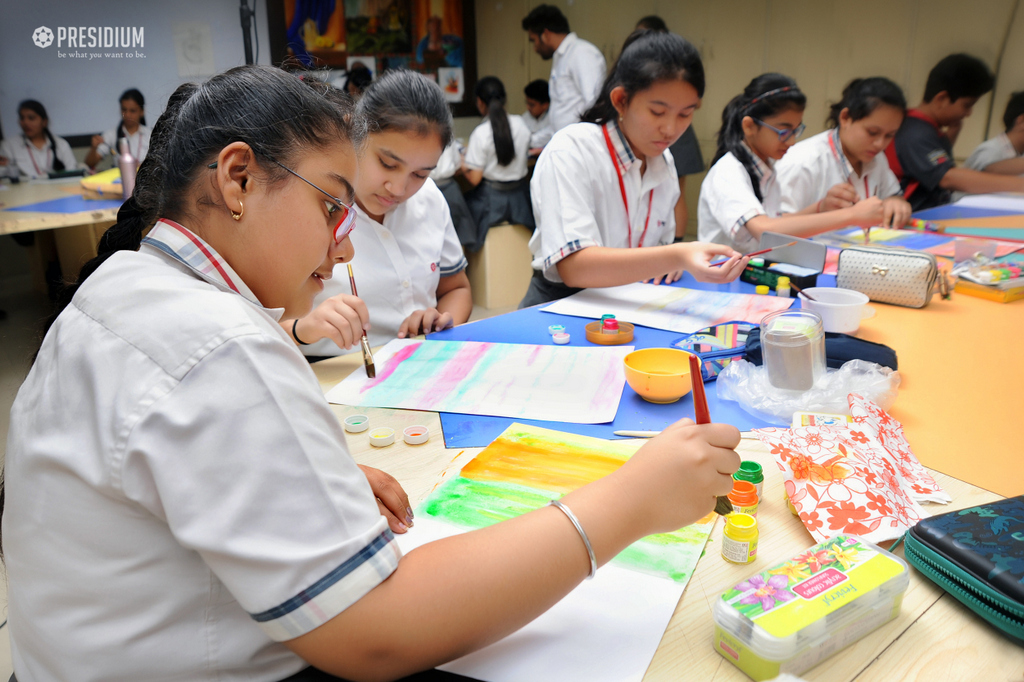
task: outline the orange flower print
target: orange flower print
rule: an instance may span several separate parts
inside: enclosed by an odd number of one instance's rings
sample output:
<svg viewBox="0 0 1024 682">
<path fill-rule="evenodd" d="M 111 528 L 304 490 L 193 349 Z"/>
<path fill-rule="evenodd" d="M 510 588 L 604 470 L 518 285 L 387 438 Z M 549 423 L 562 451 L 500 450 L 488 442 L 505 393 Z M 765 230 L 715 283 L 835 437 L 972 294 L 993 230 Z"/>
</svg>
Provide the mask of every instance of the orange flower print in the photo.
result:
<svg viewBox="0 0 1024 682">
<path fill-rule="evenodd" d="M 868 509 L 872 509 L 877 511 L 882 515 L 887 515 L 891 514 L 892 510 L 887 499 L 882 495 L 873 493 L 869 491 L 866 494 L 869 500 L 866 505 Z"/>
<path fill-rule="evenodd" d="M 871 514 L 863 507 L 858 507 L 852 502 L 842 502 L 832 507 L 829 511 L 829 526 L 831 530 L 842 530 L 846 533 L 855 534 L 865 534 L 870 532 L 869 528 L 861 522 L 870 518 Z"/>
<path fill-rule="evenodd" d="M 823 520 L 819 519 L 818 511 L 803 512 L 799 515 L 801 520 L 809 532 L 813 533 L 823 526 Z"/>
<path fill-rule="evenodd" d="M 821 550 L 816 552 L 808 551 L 794 558 L 795 563 L 805 564 L 812 574 L 820 570 L 822 566 L 831 562 L 828 556 L 827 550 Z"/>
<path fill-rule="evenodd" d="M 808 479 L 810 476 L 810 471 L 812 463 L 810 459 L 806 456 L 801 454 L 796 454 L 791 457 L 789 464 L 793 472 L 794 478 L 798 480 Z"/>
<path fill-rule="evenodd" d="M 863 443 L 865 444 L 869 442 L 869 438 L 862 432 L 858 431 L 850 431 L 850 435 L 853 441 L 859 443 Z"/>
</svg>

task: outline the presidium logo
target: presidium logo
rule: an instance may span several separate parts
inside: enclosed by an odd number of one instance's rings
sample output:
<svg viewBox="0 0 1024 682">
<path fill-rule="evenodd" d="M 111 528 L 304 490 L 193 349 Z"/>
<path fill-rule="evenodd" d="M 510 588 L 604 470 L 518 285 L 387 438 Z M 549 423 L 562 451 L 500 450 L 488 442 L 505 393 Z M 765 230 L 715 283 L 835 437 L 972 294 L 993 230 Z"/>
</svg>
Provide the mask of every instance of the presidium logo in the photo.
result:
<svg viewBox="0 0 1024 682">
<path fill-rule="evenodd" d="M 57 26 L 56 37 L 54 31 L 44 25 L 33 30 L 32 41 L 38 48 L 47 48 L 54 43 L 55 36 L 58 49 L 58 58 L 72 58 L 77 59 L 118 58 L 123 59 L 138 58 L 145 58 L 146 54 L 135 49 L 144 47 L 144 27 L 112 26 Z M 85 52 L 80 50 L 85 48 L 107 50 L 117 47 L 124 51 L 105 51 Z M 76 49 L 68 52 L 59 51 L 63 47 Z"/>
</svg>

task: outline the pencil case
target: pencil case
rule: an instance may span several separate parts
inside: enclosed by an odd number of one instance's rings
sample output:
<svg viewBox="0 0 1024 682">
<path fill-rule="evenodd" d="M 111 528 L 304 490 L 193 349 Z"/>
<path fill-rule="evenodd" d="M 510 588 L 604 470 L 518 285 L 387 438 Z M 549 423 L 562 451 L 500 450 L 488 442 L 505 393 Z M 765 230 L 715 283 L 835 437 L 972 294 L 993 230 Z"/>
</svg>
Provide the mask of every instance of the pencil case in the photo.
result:
<svg viewBox="0 0 1024 682">
<path fill-rule="evenodd" d="M 684 336 L 671 342 L 671 347 L 680 349 L 698 356 L 701 361 L 703 382 L 715 381 L 722 370 L 735 359 L 743 359 L 746 351 L 749 335 L 758 331 L 758 324 L 741 321 L 732 321 L 718 324 Z"/>
<path fill-rule="evenodd" d="M 966 606 L 1019 644 L 1024 646 L 1024 495 L 985 505 L 947 513 L 922 520 L 910 529 L 905 536 L 905 555 L 908 562 Z"/>
<path fill-rule="evenodd" d="M 826 366 L 831 369 L 839 369 L 848 361 L 858 359 L 874 363 L 898 371 L 898 359 L 895 351 L 886 345 L 857 338 L 847 334 L 831 332 L 824 332 L 825 344 Z M 746 336 L 745 359 L 758 366 L 763 364 L 763 353 L 759 328 L 755 328 Z"/>
<path fill-rule="evenodd" d="M 937 258 L 932 254 L 895 247 L 856 246 L 843 249 L 839 255 L 836 278 L 838 287 L 855 290 L 865 294 L 874 301 L 921 309 L 930 302 L 938 275 Z"/>
<path fill-rule="evenodd" d="M 897 616 L 909 581 L 909 569 L 902 560 L 858 536 L 842 534 L 832 538 L 751 577 L 723 593 L 714 603 L 713 614 L 715 629 L 713 644 L 716 651 L 754 680 L 772 679 L 783 673 L 799 675 Z"/>
</svg>

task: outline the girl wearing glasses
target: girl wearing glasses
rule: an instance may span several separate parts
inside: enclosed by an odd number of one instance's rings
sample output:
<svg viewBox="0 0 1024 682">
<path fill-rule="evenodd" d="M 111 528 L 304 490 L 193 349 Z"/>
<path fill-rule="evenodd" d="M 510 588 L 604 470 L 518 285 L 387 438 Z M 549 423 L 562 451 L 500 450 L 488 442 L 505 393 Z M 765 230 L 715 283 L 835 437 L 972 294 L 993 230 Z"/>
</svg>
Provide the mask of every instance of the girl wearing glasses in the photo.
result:
<svg viewBox="0 0 1024 682">
<path fill-rule="evenodd" d="M 850 225 L 869 227 L 881 223 L 883 213 L 881 200 L 874 196 L 844 207 L 845 188 L 832 186 L 822 200 L 789 214 L 783 214 L 781 191 L 775 169 L 775 162 L 784 157 L 805 129 L 802 119 L 807 99 L 792 78 L 770 72 L 754 78 L 742 93 L 729 102 L 722 114 L 722 127 L 718 134 L 718 146 L 712 166 L 702 184 L 698 208 L 698 232 L 700 240 L 729 245 L 743 254 L 758 249 L 761 234 L 767 231 L 803 236 L 807 236 Z"/>
<path fill-rule="evenodd" d="M 358 346 L 364 329 L 371 345 L 380 345 L 390 340 L 436 331 L 467 321 L 473 308 L 466 268 L 467 263 L 444 196 L 429 176 L 452 137 L 452 118 L 440 87 L 423 76 L 408 70 L 394 70 L 382 75 L 366 90 L 356 107 L 359 120 L 371 122 L 360 158 L 356 190 L 356 226 L 350 238 L 357 254 L 352 264 L 359 287 L 359 298 L 351 295 L 346 271 L 340 270 L 317 297 L 312 312 L 299 320 L 285 319 L 282 323 L 307 356 L 333 356 Z"/>
<path fill-rule="evenodd" d="M 739 253 L 726 246 L 696 242 L 673 244 L 675 233 L 674 210 L 681 191 L 669 148 L 689 126 L 705 89 L 703 64 L 695 47 L 677 34 L 643 31 L 633 34 L 606 79 L 596 102 L 580 122 L 557 132 L 539 157 L 530 186 L 537 228 L 529 244 L 533 257 L 534 276 L 520 308 L 566 297 L 586 287 L 606 287 L 653 279 L 654 283 L 677 281 L 686 270 L 702 281 L 727 282 L 737 278 L 746 264 Z M 708 266 L 723 255 L 730 259 L 720 267 Z"/>
<path fill-rule="evenodd" d="M 153 130 L 149 155 L 139 170 L 135 191 L 60 306 L 12 408 L 6 455 L 6 508 L 2 521 L 12 659 L 17 679 L 255 680 L 395 679 L 452 660 L 503 638 L 547 610 L 619 552 L 641 537 L 686 526 L 712 510 L 715 496 L 731 491 L 740 433 L 731 425 L 678 422 L 647 443 L 616 472 L 515 519 L 421 546 L 403 557 L 393 536 L 412 522 L 408 498 L 393 478 L 357 466 L 347 451 L 344 434 L 307 363 L 277 320 L 304 315 L 336 264 L 353 258 L 344 204 L 352 200 L 360 125 L 318 85 L 270 67 L 247 66 L 175 90 Z M 365 151 L 392 149 L 384 136 Z"/>
<path fill-rule="evenodd" d="M 776 166 L 782 199 L 781 210 L 785 213 L 795 213 L 804 208 L 825 201 L 832 187 L 834 200 L 829 208 L 847 208 L 866 198 L 880 197 L 883 206 L 882 226 L 898 228 L 905 225 L 911 214 L 910 204 L 901 196 L 900 183 L 890 169 L 884 151 L 900 127 L 906 114 L 906 102 L 901 88 L 890 80 L 881 77 L 854 80 L 843 91 L 841 100 L 831 106 L 828 130 L 795 145 Z"/>
</svg>

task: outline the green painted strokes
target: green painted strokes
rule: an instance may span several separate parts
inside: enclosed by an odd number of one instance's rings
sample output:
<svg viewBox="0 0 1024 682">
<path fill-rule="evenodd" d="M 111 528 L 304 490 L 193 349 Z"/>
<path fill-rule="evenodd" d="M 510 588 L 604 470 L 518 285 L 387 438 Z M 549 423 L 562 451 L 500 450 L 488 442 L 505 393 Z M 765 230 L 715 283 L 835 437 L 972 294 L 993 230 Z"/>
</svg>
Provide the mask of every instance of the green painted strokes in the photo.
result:
<svg viewBox="0 0 1024 682">
<path fill-rule="evenodd" d="M 507 483 L 474 481 L 460 476 L 445 483 L 437 488 L 421 506 L 420 513 L 443 519 L 461 527 L 482 528 L 504 520 L 511 519 L 543 506 L 559 494 Z"/>
</svg>

